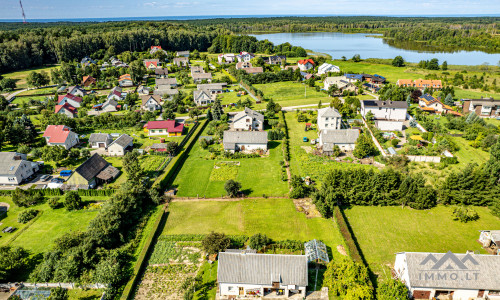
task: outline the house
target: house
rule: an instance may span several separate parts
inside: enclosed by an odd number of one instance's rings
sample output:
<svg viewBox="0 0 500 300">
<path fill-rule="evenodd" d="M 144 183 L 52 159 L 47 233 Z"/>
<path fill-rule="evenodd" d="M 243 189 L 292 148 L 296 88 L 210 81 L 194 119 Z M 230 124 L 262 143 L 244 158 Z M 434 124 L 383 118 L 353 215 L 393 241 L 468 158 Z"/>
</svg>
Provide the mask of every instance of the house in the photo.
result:
<svg viewBox="0 0 500 300">
<path fill-rule="evenodd" d="M 68 89 L 67 94 L 74 95 L 72 96 L 82 97 L 86 95 L 86 91 L 84 89 L 77 85 L 78 86 L 69 86 Z"/>
<path fill-rule="evenodd" d="M 157 89 L 161 89 L 166 87 L 170 88 L 174 88 L 177 87 L 177 82 L 176 78 L 159 78 L 161 79 L 156 79 L 156 87 Z"/>
<path fill-rule="evenodd" d="M 264 116 L 260 113 L 253 110 L 247 107 L 245 107 L 244 111 L 239 112 L 233 117 L 232 122 L 232 128 L 235 130 L 264 130 Z"/>
<path fill-rule="evenodd" d="M 217 278 L 219 295 L 220 299 L 234 299 L 237 297 L 262 297 L 273 292 L 279 293 L 288 298 L 295 295 L 301 299 L 306 297 L 306 288 L 308 284 L 308 266 L 307 257 L 303 255 L 263 254 L 249 253 L 240 251 L 238 252 L 220 252 L 218 257 Z"/>
<path fill-rule="evenodd" d="M 480 231 L 480 236 L 478 241 L 484 246 L 482 247 L 489 247 L 492 245 L 496 246 L 496 247 L 500 248 L 500 230 L 483 230 L 485 231 Z"/>
<path fill-rule="evenodd" d="M 189 64 L 189 58 L 187 57 L 177 57 L 173 59 L 173 63 L 179 67 L 187 67 Z"/>
<path fill-rule="evenodd" d="M 138 87 L 137 92 L 140 95 L 149 95 L 150 91 L 148 87 L 142 85 Z"/>
<path fill-rule="evenodd" d="M 194 92 L 193 90 L 193 95 L 194 101 L 197 106 L 205 106 L 209 104 L 214 102 L 216 98 L 216 96 L 215 94 L 211 94 L 209 91 L 205 90 L 195 90 Z"/>
<path fill-rule="evenodd" d="M 243 51 L 244 52 L 239 52 L 241 53 L 237 55 L 238 62 L 250 62 L 251 59 L 255 58 L 255 55 L 252 53 L 247 52 Z"/>
<path fill-rule="evenodd" d="M 327 63 L 324 63 L 318 67 L 318 75 L 326 74 L 331 73 L 338 73 L 340 72 L 340 68 L 338 66 Z"/>
<path fill-rule="evenodd" d="M 126 87 L 133 86 L 133 82 L 130 74 L 123 74 L 125 75 L 121 75 L 118 80 L 120 87 Z"/>
<path fill-rule="evenodd" d="M 211 93 L 212 94 L 218 94 L 223 93 L 225 88 L 227 87 L 227 83 L 223 82 L 224 83 L 218 83 L 202 84 L 198 84 L 197 87 L 198 90 L 205 90 Z"/>
<path fill-rule="evenodd" d="M 87 66 L 92 64 L 96 64 L 96 61 L 87 56 L 86 56 L 81 60 L 80 64 L 83 66 Z"/>
<path fill-rule="evenodd" d="M 38 163 L 35 163 L 27 160 L 27 155 L 25 154 L 14 152 L 0 152 L 0 184 L 4 185 L 6 184 L 17 185 L 22 183 L 31 177 L 37 172 L 39 167 Z"/>
<path fill-rule="evenodd" d="M 285 66 L 285 70 L 289 70 L 290 69 L 295 72 L 298 68 L 299 70 L 299 66 Z"/>
<path fill-rule="evenodd" d="M 358 129 L 325 129 L 320 131 L 319 138 L 319 146 L 324 154 L 332 155 L 333 153 L 334 146 L 338 146 L 342 151 L 353 151 L 355 148 L 355 144 L 358 138 L 360 133 Z"/>
<path fill-rule="evenodd" d="M 191 71 L 191 75 L 193 75 L 197 73 L 205 73 L 205 71 L 203 67 L 201 66 L 191 66 L 190 71 Z"/>
<path fill-rule="evenodd" d="M 410 79 L 399 79 L 396 84 L 400 87 L 416 87 L 420 89 L 420 90 L 424 90 L 426 88 L 438 89 L 442 89 L 442 84 L 441 80 L 424 80 L 420 79 L 413 81 Z"/>
<path fill-rule="evenodd" d="M 252 67 L 252 63 L 248 62 L 242 62 L 244 61 L 236 63 L 235 69 L 239 70 L 247 68 L 251 68 Z"/>
<path fill-rule="evenodd" d="M 346 74 L 348 73 L 344 74 L 345 79 L 349 82 L 352 83 L 356 82 L 360 82 L 364 81 L 364 77 L 363 74 Z"/>
<path fill-rule="evenodd" d="M 161 48 L 163 47 L 159 46 L 151 46 L 150 49 L 150 54 L 152 55 L 159 51 L 161 51 L 166 54 L 166 51 Z"/>
<path fill-rule="evenodd" d="M 115 67 L 119 67 L 128 68 L 128 65 L 125 63 L 124 63 L 120 60 L 114 57 L 111 57 L 110 60 L 111 65 Z M 104 64 L 103 65 L 104 67 Z"/>
<path fill-rule="evenodd" d="M 96 84 L 97 80 L 91 76 L 83 76 L 82 85 L 86 87 L 87 87 L 91 85 Z"/>
<path fill-rule="evenodd" d="M 109 145 L 113 142 L 113 138 L 110 134 L 102 133 L 92 133 L 89 138 L 88 142 L 90 147 L 93 148 L 108 148 Z"/>
<path fill-rule="evenodd" d="M 178 51 L 177 53 L 176 51 L 176 56 L 179 57 L 187 57 L 185 58 L 189 57 L 190 53 L 190 51 Z"/>
<path fill-rule="evenodd" d="M 99 155 L 96 153 L 75 169 L 67 181 L 67 185 L 85 185 L 90 188 L 94 188 L 101 183 L 106 183 L 111 181 L 119 175 L 120 171 L 109 163 Z"/>
<path fill-rule="evenodd" d="M 314 68 L 315 63 L 314 62 L 312 59 L 303 59 L 298 61 L 298 66 L 301 71 L 306 71 L 310 69 Z"/>
<path fill-rule="evenodd" d="M 161 97 L 163 101 L 164 100 L 172 100 L 175 95 L 179 94 L 179 92 L 177 89 L 173 89 L 167 86 L 160 86 L 159 88 L 153 91 L 153 95 L 157 95 Z"/>
<path fill-rule="evenodd" d="M 159 67 L 159 59 L 144 59 L 143 62 L 146 68 L 146 69 L 150 70 L 154 70 Z"/>
<path fill-rule="evenodd" d="M 373 83 L 368 82 L 364 82 L 362 85 L 363 89 L 370 91 L 374 93 L 378 92 L 380 89 L 380 87 Z"/>
<path fill-rule="evenodd" d="M 365 78 L 365 81 L 370 82 L 376 84 L 382 84 L 386 82 L 386 78 L 380 75 L 374 74 L 375 75 L 363 74 Z"/>
<path fill-rule="evenodd" d="M 263 131 L 224 131 L 223 138 L 223 142 L 224 150 L 232 152 L 241 151 L 245 151 L 249 152 L 259 150 L 267 151 L 267 132 Z"/>
<path fill-rule="evenodd" d="M 418 98 L 419 102 L 419 108 L 424 111 L 426 111 L 432 113 L 440 113 L 438 114 L 445 112 L 445 113 L 453 109 L 449 106 L 444 104 L 440 101 L 429 94 L 424 94 Z"/>
<path fill-rule="evenodd" d="M 168 69 L 166 68 L 156 68 L 155 71 L 155 75 L 157 79 L 160 78 L 167 78 L 168 76 Z"/>
<path fill-rule="evenodd" d="M 77 109 L 68 103 L 64 103 L 63 105 L 55 105 L 55 114 L 63 114 L 70 118 L 75 118 L 77 115 Z"/>
<path fill-rule="evenodd" d="M 282 55 L 274 55 L 276 56 L 263 57 L 264 62 L 267 64 L 273 65 L 277 65 L 286 64 L 286 56 Z"/>
<path fill-rule="evenodd" d="M 122 88 L 119 86 L 117 86 L 112 89 L 108 95 L 107 100 L 111 100 L 120 101 L 124 99 L 124 98 L 122 95 Z"/>
<path fill-rule="evenodd" d="M 156 135 L 181 136 L 184 130 L 184 125 L 179 123 L 175 122 L 175 120 L 164 120 L 162 121 L 150 121 L 143 126 L 144 130 L 149 136 Z"/>
<path fill-rule="evenodd" d="M 373 114 L 373 119 L 377 128 L 381 130 L 394 131 L 394 130 L 401 131 L 403 130 L 403 122 L 406 120 L 408 105 L 406 101 L 393 101 L 389 100 L 385 101 L 367 100 L 361 100 L 361 113 L 364 118 L 369 111 Z"/>
<path fill-rule="evenodd" d="M 194 84 L 195 83 L 200 83 L 204 81 L 206 81 L 209 83 L 211 83 L 212 79 L 212 74 L 210 73 L 194 73 L 192 76 Z"/>
<path fill-rule="evenodd" d="M 337 90 L 339 93 L 343 93 L 345 91 L 349 91 L 357 93 L 358 89 L 359 88 L 347 80 L 348 79 L 344 76 L 337 76 L 333 77 L 326 77 L 324 81 L 324 88 L 327 92 L 329 90 L 330 86 L 336 85 L 337 86 Z"/>
<path fill-rule="evenodd" d="M 114 156 L 124 156 L 127 152 L 132 150 L 133 146 L 133 138 L 126 134 L 122 134 L 106 148 L 109 155 Z"/>
<path fill-rule="evenodd" d="M 489 98 L 481 98 L 479 99 L 463 99 L 463 113 L 468 114 L 474 112 L 477 116 L 490 118 L 491 117 L 496 118 L 500 116 L 500 100 L 495 100 L 493 97 Z"/>
<path fill-rule="evenodd" d="M 109 99 L 103 103 L 97 104 L 92 107 L 95 110 L 90 110 L 88 111 L 88 115 L 97 115 L 108 112 L 115 112 L 121 109 L 121 105 L 119 105 L 117 101 L 113 99 Z"/>
<path fill-rule="evenodd" d="M 465 254 L 441 253 L 407 252 L 396 253 L 393 274 L 402 282 L 406 285 L 413 299 L 459 299 L 463 300 L 474 299 L 500 299 L 500 256 L 496 255 L 485 255 L 469 253 Z"/>
<path fill-rule="evenodd" d="M 236 58 L 235 54 L 231 53 L 226 53 L 228 54 L 219 54 L 218 57 L 218 62 L 219 64 L 230 63 L 234 63 L 236 59 Z"/>
<path fill-rule="evenodd" d="M 248 67 L 250 68 L 246 68 L 242 69 L 244 70 L 249 74 L 254 74 L 252 75 L 263 73 L 263 68 L 261 67 Z"/>
<path fill-rule="evenodd" d="M 342 117 L 340 113 L 339 113 L 337 109 L 329 107 L 325 107 L 327 108 L 322 108 L 318 110 L 317 120 L 318 130 L 319 131 L 326 129 L 331 130 L 329 129 L 337 130 L 342 129 Z"/>
<path fill-rule="evenodd" d="M 69 149 L 79 143 L 78 135 L 76 133 L 72 132 L 70 128 L 64 125 L 48 125 L 43 135 L 46 140 L 47 145 L 52 146 L 62 146 L 66 149 Z"/>
<path fill-rule="evenodd" d="M 141 101 L 141 109 L 153 112 L 157 110 L 161 110 L 161 106 L 162 102 L 161 96 L 157 95 L 142 95 L 141 97 L 140 95 Z"/>
<path fill-rule="evenodd" d="M 65 94 L 67 95 L 62 95 L 58 96 L 58 105 L 63 105 L 67 103 L 76 108 L 78 108 L 81 106 L 82 98 L 75 96 L 71 94 Z"/>
</svg>

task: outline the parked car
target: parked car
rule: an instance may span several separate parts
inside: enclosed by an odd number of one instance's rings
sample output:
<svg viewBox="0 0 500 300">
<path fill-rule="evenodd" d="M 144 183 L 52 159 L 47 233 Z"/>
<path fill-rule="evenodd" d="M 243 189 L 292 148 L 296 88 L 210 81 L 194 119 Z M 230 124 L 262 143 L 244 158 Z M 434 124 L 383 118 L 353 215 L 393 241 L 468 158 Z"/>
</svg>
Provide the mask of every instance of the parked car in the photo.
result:
<svg viewBox="0 0 500 300">
<path fill-rule="evenodd" d="M 54 178 L 49 182 L 54 183 L 64 183 L 64 179 L 60 178 Z"/>
<path fill-rule="evenodd" d="M 49 180 L 52 176 L 48 175 L 42 175 L 40 178 L 41 181 L 45 181 L 44 182 Z"/>
</svg>

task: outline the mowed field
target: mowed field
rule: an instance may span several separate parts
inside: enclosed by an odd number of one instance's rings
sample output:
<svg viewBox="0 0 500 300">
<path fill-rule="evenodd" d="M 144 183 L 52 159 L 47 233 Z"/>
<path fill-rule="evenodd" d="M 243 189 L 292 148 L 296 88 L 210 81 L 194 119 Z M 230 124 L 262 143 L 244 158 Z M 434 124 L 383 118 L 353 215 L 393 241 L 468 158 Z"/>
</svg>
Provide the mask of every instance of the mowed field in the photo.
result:
<svg viewBox="0 0 500 300">
<path fill-rule="evenodd" d="M 44 71 L 48 73 L 50 75 L 51 68 L 52 69 L 60 67 L 58 66 L 42 66 L 44 67 L 39 67 L 10 73 L 2 74 L 2 76 L 6 78 L 10 78 L 16 80 L 16 81 L 17 88 L 19 88 L 23 89 L 28 87 L 26 80 L 26 79 L 28 75 L 31 71 L 38 71 L 36 72 Z"/>
<path fill-rule="evenodd" d="M 238 201 L 198 201 L 172 202 L 169 207 L 170 212 L 162 234 L 168 235 L 175 234 L 207 234 L 212 231 L 225 233 L 229 235 L 245 235 L 249 236 L 259 233 L 265 234 L 275 240 L 284 240 L 289 239 L 307 241 L 314 239 L 320 239 L 329 247 L 334 258 L 341 257 L 335 248 L 339 245 L 344 245 L 342 236 L 333 220 L 321 218 L 307 218 L 304 213 L 297 212 L 293 201 L 289 199 L 247 199 Z"/>
<path fill-rule="evenodd" d="M 495 229 L 500 228 L 500 219 L 492 215 L 488 208 L 474 207 L 480 217 L 477 221 L 465 223 L 452 220 L 452 207 L 439 206 L 429 210 L 414 210 L 409 208 L 393 207 L 381 207 L 355 206 L 345 210 L 345 214 L 364 255 L 372 270 L 384 277 L 391 275 L 389 267 L 393 265 L 396 252 L 435 252 L 440 253 L 450 251 L 458 253 L 464 253 L 468 250 L 477 250 L 485 253 L 480 244 L 476 241 L 479 236 L 479 230 Z"/>
</svg>

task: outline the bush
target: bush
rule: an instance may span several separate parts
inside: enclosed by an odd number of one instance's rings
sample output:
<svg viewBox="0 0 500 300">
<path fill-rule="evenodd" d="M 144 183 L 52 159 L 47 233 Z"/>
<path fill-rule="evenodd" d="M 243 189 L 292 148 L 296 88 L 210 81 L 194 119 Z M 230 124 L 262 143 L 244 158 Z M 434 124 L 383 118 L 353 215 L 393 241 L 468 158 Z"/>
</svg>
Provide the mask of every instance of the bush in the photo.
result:
<svg viewBox="0 0 500 300">
<path fill-rule="evenodd" d="M 73 210 L 77 210 L 81 208 L 82 207 L 82 203 L 81 198 L 77 191 L 70 191 L 68 192 L 67 192 L 64 198 L 64 204 L 65 208 L 69 211 Z"/>
<path fill-rule="evenodd" d="M 271 241 L 266 235 L 258 233 L 250 237 L 249 243 L 249 247 L 258 251 L 260 250 L 271 242 Z"/>
<path fill-rule="evenodd" d="M 209 254 L 217 254 L 222 251 L 224 251 L 231 246 L 231 239 L 228 237 L 223 233 L 218 233 L 212 232 L 206 236 L 202 241 L 202 247 L 205 252 Z"/>
<path fill-rule="evenodd" d="M 393 139 L 391 140 L 391 144 L 394 148 L 395 147 L 399 144 L 400 140 L 398 139 Z"/>
<path fill-rule="evenodd" d="M 51 293 L 49 297 L 48 300 L 65 300 L 69 299 L 68 290 L 60 287 L 56 287 L 58 288 L 53 288 L 49 291 L 51 291 Z"/>
<path fill-rule="evenodd" d="M 378 285 L 377 290 L 377 298 L 380 300 L 405 300 L 409 299 L 408 294 L 409 292 L 405 284 L 400 281 L 396 279 L 390 279 L 385 281 Z"/>
<path fill-rule="evenodd" d="M 238 193 L 241 188 L 241 183 L 235 181 L 231 179 L 229 180 L 227 180 L 224 186 L 224 188 L 228 196 L 232 197 L 230 198 L 236 197 Z"/>
<path fill-rule="evenodd" d="M 356 298 L 345 298 L 348 299 L 359 299 L 370 300 L 374 299 L 372 287 L 370 285 L 370 281 L 367 268 L 363 265 L 355 262 L 347 258 L 336 260 L 330 262 L 324 275 L 324 280 L 323 284 L 328 287 L 330 292 L 338 296 L 344 296 L 356 294 Z"/>
<path fill-rule="evenodd" d="M 466 223 L 470 221 L 474 221 L 480 218 L 478 214 L 473 208 L 465 206 L 459 206 L 453 209 L 453 220 L 457 220 L 463 223 Z"/>
<path fill-rule="evenodd" d="M 55 209 L 59 207 L 61 203 L 59 201 L 60 197 L 52 197 L 54 198 L 50 198 L 48 202 L 50 208 Z"/>
<path fill-rule="evenodd" d="M 18 216 L 18 222 L 24 224 L 28 222 L 34 218 L 38 215 L 39 211 L 34 209 L 27 209 L 29 210 L 22 211 Z"/>
</svg>

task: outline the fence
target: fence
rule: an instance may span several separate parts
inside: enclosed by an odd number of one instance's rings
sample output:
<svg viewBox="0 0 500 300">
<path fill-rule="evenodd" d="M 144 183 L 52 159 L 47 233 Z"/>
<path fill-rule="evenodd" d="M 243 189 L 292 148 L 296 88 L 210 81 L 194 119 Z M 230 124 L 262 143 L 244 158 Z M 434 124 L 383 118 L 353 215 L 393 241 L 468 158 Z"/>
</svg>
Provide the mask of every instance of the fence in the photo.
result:
<svg viewBox="0 0 500 300">
<path fill-rule="evenodd" d="M 365 125 L 371 136 L 374 143 L 380 152 L 384 157 L 388 155 L 386 153 L 385 151 L 378 141 L 374 136 L 369 126 L 364 118 L 362 118 L 363 122 Z"/>
<path fill-rule="evenodd" d="M 438 163 L 441 161 L 441 157 L 437 156 L 419 156 L 407 155 L 407 157 L 410 161 L 417 162 L 431 162 Z"/>
</svg>

